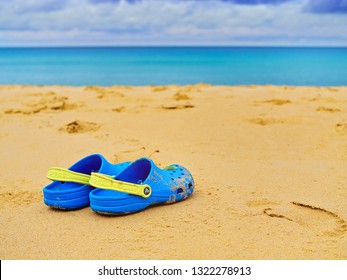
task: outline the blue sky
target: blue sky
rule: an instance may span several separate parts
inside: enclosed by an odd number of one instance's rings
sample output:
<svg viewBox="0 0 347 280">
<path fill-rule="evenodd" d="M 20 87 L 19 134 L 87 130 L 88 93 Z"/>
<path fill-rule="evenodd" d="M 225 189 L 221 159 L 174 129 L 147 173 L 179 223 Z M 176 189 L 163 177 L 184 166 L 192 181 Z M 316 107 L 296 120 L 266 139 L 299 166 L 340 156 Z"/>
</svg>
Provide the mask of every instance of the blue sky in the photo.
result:
<svg viewBox="0 0 347 280">
<path fill-rule="evenodd" d="M 58 46 L 103 45 L 108 46 L 131 45 L 247 45 L 255 46 L 282 45 L 297 46 L 347 46 L 347 0 L 187 0 L 18 0 L 0 1 L 0 46 Z"/>
</svg>

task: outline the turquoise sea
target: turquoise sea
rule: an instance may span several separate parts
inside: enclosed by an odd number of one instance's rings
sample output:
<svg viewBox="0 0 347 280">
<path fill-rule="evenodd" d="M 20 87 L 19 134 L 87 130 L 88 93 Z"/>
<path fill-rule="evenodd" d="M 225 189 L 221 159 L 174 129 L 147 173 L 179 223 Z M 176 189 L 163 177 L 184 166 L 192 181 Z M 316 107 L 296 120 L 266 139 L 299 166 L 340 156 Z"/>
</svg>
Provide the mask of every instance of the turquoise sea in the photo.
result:
<svg viewBox="0 0 347 280">
<path fill-rule="evenodd" d="M 220 85 L 243 85 L 258 84 L 332 86 L 347 85 L 347 48 L 293 47 L 58 47 L 48 48 L 0 48 L 0 84 L 61 85 L 151 85 L 178 84 L 182 85 L 202 82 Z"/>
</svg>

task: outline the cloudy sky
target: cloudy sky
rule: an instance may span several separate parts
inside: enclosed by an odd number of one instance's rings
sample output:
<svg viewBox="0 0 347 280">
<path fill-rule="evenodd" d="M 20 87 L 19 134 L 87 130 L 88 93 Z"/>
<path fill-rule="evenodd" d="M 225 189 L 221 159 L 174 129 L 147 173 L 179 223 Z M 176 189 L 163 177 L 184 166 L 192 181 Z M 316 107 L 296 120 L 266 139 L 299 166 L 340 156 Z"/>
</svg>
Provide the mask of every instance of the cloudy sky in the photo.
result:
<svg viewBox="0 0 347 280">
<path fill-rule="evenodd" d="M 347 46 L 347 0 L 10 0 L 0 0 L 0 46 L 29 46 L 110 45 L 114 46 L 125 45 L 256 45 Z"/>
</svg>

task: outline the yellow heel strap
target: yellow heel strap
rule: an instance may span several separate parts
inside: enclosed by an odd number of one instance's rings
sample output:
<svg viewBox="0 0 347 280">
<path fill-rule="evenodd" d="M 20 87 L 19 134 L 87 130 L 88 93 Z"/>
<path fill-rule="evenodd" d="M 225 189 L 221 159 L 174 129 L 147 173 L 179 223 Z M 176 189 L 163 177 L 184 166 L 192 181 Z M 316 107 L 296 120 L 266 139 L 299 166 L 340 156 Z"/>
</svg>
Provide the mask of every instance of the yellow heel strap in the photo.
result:
<svg viewBox="0 0 347 280">
<path fill-rule="evenodd" d="M 138 184 L 134 184 L 126 182 L 115 180 L 109 176 L 103 174 L 97 173 L 93 173 L 93 171 L 89 182 L 93 186 L 102 189 L 119 191 L 121 192 L 130 194 L 140 196 L 144 198 L 148 198 L 151 194 L 151 188 L 148 184 L 142 185 Z"/>
<path fill-rule="evenodd" d="M 48 169 L 47 178 L 54 181 L 71 182 L 83 184 L 89 184 L 90 175 L 89 175 L 82 173 L 75 172 L 67 169 L 55 167 L 52 167 Z"/>
<path fill-rule="evenodd" d="M 174 165 L 170 165 L 163 168 L 165 170 L 173 170 L 177 169 L 177 166 Z"/>
</svg>

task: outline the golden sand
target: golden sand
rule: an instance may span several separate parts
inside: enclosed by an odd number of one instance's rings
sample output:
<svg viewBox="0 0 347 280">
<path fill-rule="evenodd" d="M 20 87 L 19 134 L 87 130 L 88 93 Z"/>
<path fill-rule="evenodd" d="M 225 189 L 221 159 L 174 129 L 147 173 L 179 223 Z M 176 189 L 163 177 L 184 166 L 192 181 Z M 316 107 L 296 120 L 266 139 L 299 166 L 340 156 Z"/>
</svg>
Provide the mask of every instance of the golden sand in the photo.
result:
<svg viewBox="0 0 347 280">
<path fill-rule="evenodd" d="M 244 86 L 232 87 L 199 84 L 184 87 L 170 86 L 124 87 L 0 86 L 0 154 L 1 160 L 0 179 L 0 259 L 347 259 L 347 87 L 322 88 L 306 87 Z M 52 210 L 43 203 L 42 188 L 50 182 L 45 177 L 48 166 L 68 167 L 90 153 L 101 153 L 111 162 L 129 161 L 144 156 L 151 157 L 160 167 L 175 163 L 184 165 L 192 172 L 196 183 L 195 193 L 188 199 L 176 204 L 153 207 L 136 214 L 118 217 L 100 216 L 88 208 L 67 212 Z"/>
</svg>

